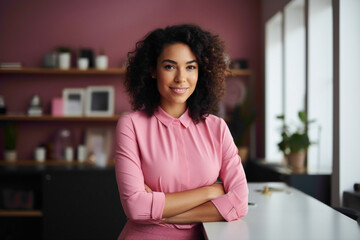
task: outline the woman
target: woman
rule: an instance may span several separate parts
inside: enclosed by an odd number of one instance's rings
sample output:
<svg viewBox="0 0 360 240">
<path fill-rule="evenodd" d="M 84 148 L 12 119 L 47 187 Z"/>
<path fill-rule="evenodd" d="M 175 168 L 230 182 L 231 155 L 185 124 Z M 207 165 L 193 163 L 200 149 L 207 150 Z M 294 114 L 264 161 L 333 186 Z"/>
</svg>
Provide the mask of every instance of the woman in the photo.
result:
<svg viewBox="0 0 360 240">
<path fill-rule="evenodd" d="M 116 130 L 117 139 L 116 150 L 116 175 L 122 206 L 129 219 L 118 239 L 202 239 L 201 222 L 226 220 L 230 221 L 238 219 L 247 213 L 248 192 L 246 179 L 237 150 L 227 126 L 223 120 L 211 114 L 216 111 L 220 98 L 223 94 L 225 74 L 227 67 L 224 57 L 224 44 L 218 37 L 194 25 L 179 25 L 155 30 L 135 45 L 136 49 L 130 53 L 125 86 L 130 96 L 134 112 L 120 118 Z M 215 183 L 219 177 L 222 183 Z"/>
</svg>

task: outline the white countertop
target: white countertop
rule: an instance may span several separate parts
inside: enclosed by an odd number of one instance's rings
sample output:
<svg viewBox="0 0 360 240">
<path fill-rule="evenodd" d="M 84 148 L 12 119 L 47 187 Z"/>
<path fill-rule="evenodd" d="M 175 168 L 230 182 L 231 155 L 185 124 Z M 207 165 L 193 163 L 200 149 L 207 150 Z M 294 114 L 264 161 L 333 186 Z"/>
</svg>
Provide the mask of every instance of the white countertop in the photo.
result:
<svg viewBox="0 0 360 240">
<path fill-rule="evenodd" d="M 249 206 L 248 214 L 243 218 L 239 220 L 231 222 L 212 222 L 203 224 L 206 236 L 210 240 L 231 240 L 235 239 L 248 240 L 290 240 L 294 239 L 309 240 L 313 239 L 340 240 L 354 239 L 360 240 L 360 227 L 357 222 L 334 210 L 330 207 L 315 199 L 283 183 L 249 183 L 249 202 L 257 204 L 254 206 Z M 266 186 L 285 190 L 280 192 L 274 192 L 269 196 L 255 190 L 262 190 Z"/>
</svg>

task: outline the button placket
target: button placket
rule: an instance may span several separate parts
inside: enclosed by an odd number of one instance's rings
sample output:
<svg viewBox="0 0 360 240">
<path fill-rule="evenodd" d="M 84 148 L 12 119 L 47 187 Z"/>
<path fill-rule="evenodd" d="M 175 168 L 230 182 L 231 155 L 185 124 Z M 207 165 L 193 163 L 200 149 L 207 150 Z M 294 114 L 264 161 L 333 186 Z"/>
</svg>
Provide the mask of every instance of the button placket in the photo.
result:
<svg viewBox="0 0 360 240">
<path fill-rule="evenodd" d="M 182 170 L 181 173 L 182 178 L 181 176 L 182 186 L 182 190 L 185 190 L 187 185 L 189 184 L 189 179 L 188 162 L 186 153 L 185 144 L 182 128 L 182 127 L 179 120 L 175 120 L 173 123 L 174 127 L 173 125 L 176 134 L 176 138 L 179 156 L 178 155 L 179 164 Z"/>
</svg>

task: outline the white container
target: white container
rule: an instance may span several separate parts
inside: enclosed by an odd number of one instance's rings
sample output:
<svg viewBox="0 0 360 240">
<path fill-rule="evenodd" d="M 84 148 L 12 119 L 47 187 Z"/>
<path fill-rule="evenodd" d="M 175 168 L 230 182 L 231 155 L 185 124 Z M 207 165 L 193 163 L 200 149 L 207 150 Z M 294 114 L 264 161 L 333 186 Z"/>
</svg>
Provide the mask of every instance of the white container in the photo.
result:
<svg viewBox="0 0 360 240">
<path fill-rule="evenodd" d="M 36 161 L 37 162 L 41 163 L 45 162 L 46 150 L 44 147 L 37 147 L 34 152 L 34 157 Z"/>
<path fill-rule="evenodd" d="M 86 146 L 83 145 L 79 145 L 77 151 L 77 158 L 78 162 L 82 163 L 86 161 Z"/>
<path fill-rule="evenodd" d="M 87 70 L 89 65 L 89 61 L 88 58 L 79 58 L 77 62 L 78 68 L 78 69 L 83 70 Z"/>
<path fill-rule="evenodd" d="M 108 57 L 105 55 L 100 55 L 96 57 L 95 62 L 96 68 L 100 70 L 103 70 L 108 68 Z"/>
<path fill-rule="evenodd" d="M 65 160 L 68 162 L 72 162 L 74 158 L 74 152 L 72 147 L 66 147 L 65 150 Z"/>
<path fill-rule="evenodd" d="M 71 54 L 68 52 L 62 52 L 64 53 L 59 53 L 58 57 L 59 59 L 58 58 L 59 62 L 58 60 L 59 68 L 62 69 L 69 69 L 71 65 Z"/>
</svg>

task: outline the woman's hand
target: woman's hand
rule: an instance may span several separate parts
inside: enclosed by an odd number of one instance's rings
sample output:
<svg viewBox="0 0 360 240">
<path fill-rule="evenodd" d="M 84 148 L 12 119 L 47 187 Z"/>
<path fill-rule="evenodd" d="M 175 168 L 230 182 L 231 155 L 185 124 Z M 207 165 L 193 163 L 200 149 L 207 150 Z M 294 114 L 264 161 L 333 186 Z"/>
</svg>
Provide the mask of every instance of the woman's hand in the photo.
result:
<svg viewBox="0 0 360 240">
<path fill-rule="evenodd" d="M 152 191 L 148 185 L 144 184 L 145 190 L 146 192 L 151 193 L 152 193 Z"/>
<path fill-rule="evenodd" d="M 211 200 L 219 197 L 225 194 L 225 191 L 222 183 L 215 183 L 209 186 L 210 192 L 210 198 Z"/>
</svg>

